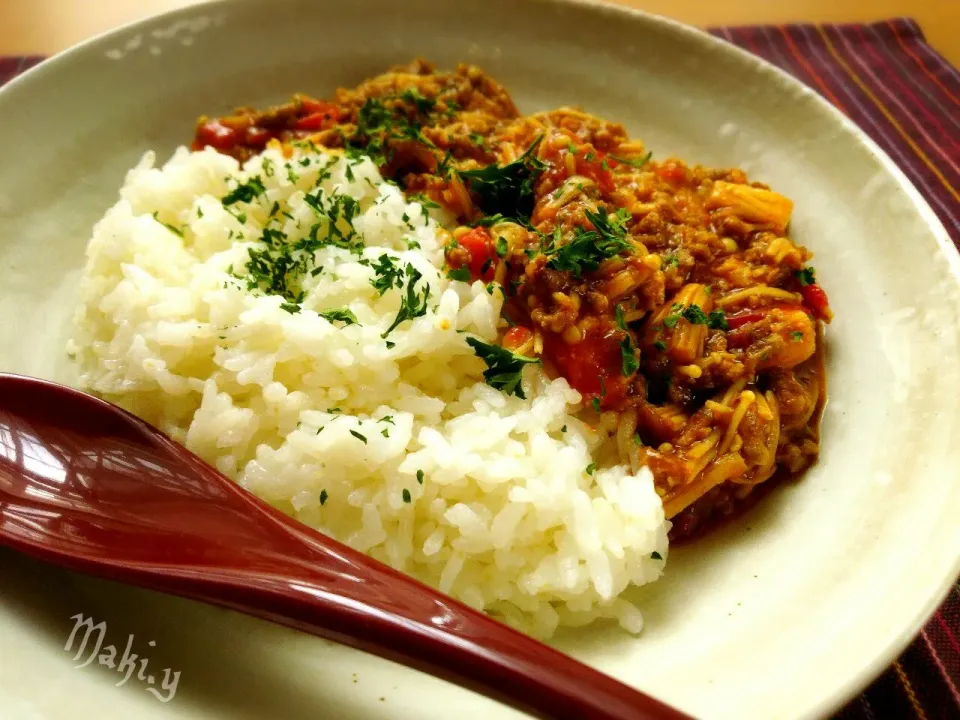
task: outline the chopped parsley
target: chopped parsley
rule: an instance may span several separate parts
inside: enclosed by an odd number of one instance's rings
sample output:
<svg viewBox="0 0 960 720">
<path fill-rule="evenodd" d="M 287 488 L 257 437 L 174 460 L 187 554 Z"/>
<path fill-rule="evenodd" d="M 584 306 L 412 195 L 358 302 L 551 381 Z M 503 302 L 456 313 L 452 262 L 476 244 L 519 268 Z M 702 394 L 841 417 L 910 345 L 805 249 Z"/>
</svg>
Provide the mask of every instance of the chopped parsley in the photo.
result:
<svg viewBox="0 0 960 720">
<path fill-rule="evenodd" d="M 470 282 L 471 276 L 469 269 L 466 267 L 448 270 L 447 277 L 452 280 L 463 282 Z"/>
<path fill-rule="evenodd" d="M 666 351 L 667 347 L 666 343 L 659 339 L 654 342 L 654 346 L 657 350 L 662 351 Z"/>
<path fill-rule="evenodd" d="M 424 284 L 422 288 L 422 295 L 417 292 L 416 283 L 422 278 L 422 274 L 408 262 L 404 271 L 407 279 L 406 291 L 401 300 L 401 305 L 395 319 L 385 332 L 380 335 L 384 338 L 404 321 L 424 316 L 427 311 L 427 302 L 431 292 L 429 284 Z"/>
<path fill-rule="evenodd" d="M 715 309 L 709 315 L 709 322 L 708 324 L 711 329 L 717 329 L 727 331 L 729 327 L 724 311 L 720 309 Z"/>
<path fill-rule="evenodd" d="M 486 343 L 476 338 L 469 337 L 465 340 L 474 350 L 477 356 L 487 365 L 487 369 L 483 372 L 483 376 L 488 385 L 507 394 L 513 394 L 522 399 L 526 397 L 521 386 L 522 367 L 527 364 L 540 364 L 540 360 L 515 353 L 498 345 Z"/>
<path fill-rule="evenodd" d="M 410 503 L 412 499 L 411 493 L 408 489 L 404 488 L 402 492 L 402 498 L 404 503 Z"/>
<path fill-rule="evenodd" d="M 239 185 L 233 190 L 221 199 L 222 204 L 226 207 L 239 202 L 245 202 L 249 203 L 261 194 L 265 192 L 265 186 L 259 176 L 255 176 L 245 183 Z"/>
<path fill-rule="evenodd" d="M 421 95 L 414 87 L 399 94 L 367 99 L 358 111 L 355 134 L 347 139 L 347 149 L 366 153 L 379 166 L 385 165 L 393 158 L 395 151 L 393 145 L 400 141 L 415 141 L 431 147 L 436 147 L 422 132 L 423 123 L 429 121 L 429 117 L 435 110 L 436 100 Z"/>
<path fill-rule="evenodd" d="M 672 267 L 677 267 L 679 263 L 679 259 L 678 254 L 674 252 L 670 252 L 663 256 L 662 261 L 662 265 L 664 269 L 668 269 Z"/>
<path fill-rule="evenodd" d="M 638 168 L 642 168 L 652 158 L 652 152 L 649 152 L 641 158 L 625 158 L 617 156 L 611 154 L 609 157 L 616 162 L 626 164 Z"/>
<path fill-rule="evenodd" d="M 449 178 L 450 163 L 453 158 L 453 154 L 451 150 L 448 149 L 443 158 L 437 165 L 435 172 L 436 175 L 445 178 Z"/>
<path fill-rule="evenodd" d="M 416 473 L 417 482 L 422 485 L 424 481 L 424 472 L 422 469 L 418 469 Z"/>
<path fill-rule="evenodd" d="M 595 396 L 591 401 L 591 405 L 596 412 L 600 412 L 601 401 L 599 396 Z"/>
<path fill-rule="evenodd" d="M 547 168 L 546 164 L 533 155 L 543 138 L 541 134 L 518 159 L 504 166 L 493 164 L 478 170 L 458 171 L 459 176 L 468 182 L 470 189 L 479 199 L 479 206 L 487 214 L 499 213 L 506 217 L 525 221 L 529 220 L 534 204 L 534 186 L 541 173 Z"/>
<path fill-rule="evenodd" d="M 336 321 L 343 322 L 347 325 L 358 324 L 358 321 L 354 313 L 348 309 L 343 308 L 341 309 L 335 309 L 319 312 L 318 314 L 325 319 L 332 323 Z"/>
<path fill-rule="evenodd" d="M 321 506 L 325 505 L 326 502 L 329 496 L 326 490 L 327 489 L 322 489 L 320 493 L 319 499 Z"/>
<path fill-rule="evenodd" d="M 621 369 L 623 377 L 630 377 L 639 367 L 639 361 L 636 355 L 635 349 L 631 335 L 625 321 L 622 310 L 619 304 L 615 306 L 615 313 L 616 323 L 619 329 L 624 333 L 624 337 L 620 342 L 621 357 L 622 365 Z"/>
<path fill-rule="evenodd" d="M 661 554 L 657 551 L 653 551 L 651 554 L 651 559 L 657 560 L 661 560 L 663 559 Z"/>
<path fill-rule="evenodd" d="M 376 289 L 381 296 L 392 288 L 401 288 L 403 285 L 403 270 L 397 264 L 397 259 L 383 253 L 372 266 L 376 276 L 370 281 L 372 286 Z"/>
<path fill-rule="evenodd" d="M 439 209 L 441 206 L 422 193 L 412 195 L 408 198 L 410 202 L 414 202 L 420 204 L 423 209 Z"/>
<path fill-rule="evenodd" d="M 245 264 L 247 290 L 282 296 L 287 306 L 299 305 L 303 301 L 305 293 L 301 285 L 303 278 L 319 274 L 320 268 L 315 265 L 316 251 L 330 245 L 356 252 L 362 247 L 352 223 L 359 211 L 359 204 L 351 197 L 337 193 L 330 195 L 321 192 L 315 195 L 306 195 L 304 199 L 321 218 L 312 226 L 307 236 L 292 242 L 285 233 L 278 229 L 268 227 L 262 231 L 258 246 L 248 248 L 249 261 Z M 290 312 L 298 312 L 290 307 L 284 307 Z"/>
<path fill-rule="evenodd" d="M 356 431 L 351 429 L 349 433 L 356 438 L 361 441 L 366 445 L 368 442 L 366 437 L 360 433 Z"/>
<path fill-rule="evenodd" d="M 495 250 L 498 256 L 502 258 L 506 256 L 508 249 L 508 245 L 507 240 L 503 236 L 499 236 L 495 242 Z"/>
<path fill-rule="evenodd" d="M 386 438 L 389 438 L 389 429 L 384 427 L 381 431 L 381 435 Z"/>
<path fill-rule="evenodd" d="M 172 225 L 159 220 L 157 211 L 152 214 L 153 219 L 171 232 L 180 237 L 184 237 L 183 230 L 179 229 Z"/>
<path fill-rule="evenodd" d="M 729 327 L 723 310 L 713 310 L 708 316 L 697 303 L 684 307 L 675 303 L 671 308 L 671 312 L 663 321 L 663 325 L 668 328 L 674 328 L 681 317 L 694 325 L 705 325 L 712 329 L 727 330 Z"/>
<path fill-rule="evenodd" d="M 567 425 L 566 424 L 562 426 L 560 432 L 562 433 L 566 433 L 568 428 L 567 429 Z"/>
<path fill-rule="evenodd" d="M 404 91 L 400 94 L 400 98 L 409 104 L 413 105 L 418 113 L 422 114 L 426 114 L 432 111 L 436 103 L 434 99 L 424 97 L 417 88 L 411 88 Z"/>
<path fill-rule="evenodd" d="M 692 304 L 683 309 L 681 313 L 682 317 L 689 321 L 692 325 L 709 325 L 709 317 L 704 312 L 700 306 L 696 304 Z"/>
<path fill-rule="evenodd" d="M 390 415 L 386 415 L 381 418 L 378 419 L 378 422 L 388 423 L 391 424 L 395 424 L 394 418 Z"/>
<path fill-rule="evenodd" d="M 800 342 L 803 340 L 804 334 L 802 331 L 794 331 L 790 333 L 790 335 L 794 342 Z"/>
<path fill-rule="evenodd" d="M 597 468 L 596 463 L 591 463 L 586 467 L 585 471 L 587 475 L 593 476 Z"/>
<path fill-rule="evenodd" d="M 806 286 L 816 284 L 815 269 L 812 267 L 807 267 L 795 272 L 794 274 L 798 279 L 801 286 Z"/>
<path fill-rule="evenodd" d="M 486 215 L 478 219 L 472 223 L 472 227 L 489 227 L 503 222 L 510 221 L 510 219 L 499 213 Z"/>
<path fill-rule="evenodd" d="M 627 238 L 626 223 L 630 217 L 629 212 L 622 208 L 612 215 L 608 214 L 605 208 L 601 207 L 596 214 L 586 209 L 585 214 L 595 229 L 588 232 L 581 227 L 575 228 L 573 238 L 565 245 L 559 245 L 559 227 L 550 245 L 543 250 L 550 258 L 548 266 L 555 270 L 568 271 L 577 276 L 596 270 L 603 261 L 616 256 L 631 246 Z"/>
</svg>

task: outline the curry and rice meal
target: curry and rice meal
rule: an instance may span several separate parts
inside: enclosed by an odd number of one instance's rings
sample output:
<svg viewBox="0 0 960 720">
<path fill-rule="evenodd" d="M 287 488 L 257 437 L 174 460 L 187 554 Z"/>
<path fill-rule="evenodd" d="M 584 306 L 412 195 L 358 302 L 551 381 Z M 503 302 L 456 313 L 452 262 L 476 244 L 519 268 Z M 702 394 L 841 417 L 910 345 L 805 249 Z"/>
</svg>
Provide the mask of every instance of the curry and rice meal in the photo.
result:
<svg viewBox="0 0 960 720">
<path fill-rule="evenodd" d="M 654 157 L 620 125 L 570 108 L 521 116 L 503 87 L 473 66 L 442 74 L 420 60 L 320 100 L 300 95 L 282 106 L 199 120 L 191 150 L 182 147 L 159 169 L 151 152 L 128 174 L 119 201 L 93 229 L 72 345 L 84 386 L 153 423 L 254 493 L 303 522 L 531 633 L 548 637 L 557 627 L 613 617 L 633 633 L 643 626 L 639 610 L 621 594 L 662 575 L 669 540 L 688 539 L 744 506 L 761 485 L 804 471 L 818 456 L 818 422 L 825 397 L 822 327 L 832 316 L 805 249 L 787 237 L 793 202 L 735 169 L 715 170 Z"/>
</svg>

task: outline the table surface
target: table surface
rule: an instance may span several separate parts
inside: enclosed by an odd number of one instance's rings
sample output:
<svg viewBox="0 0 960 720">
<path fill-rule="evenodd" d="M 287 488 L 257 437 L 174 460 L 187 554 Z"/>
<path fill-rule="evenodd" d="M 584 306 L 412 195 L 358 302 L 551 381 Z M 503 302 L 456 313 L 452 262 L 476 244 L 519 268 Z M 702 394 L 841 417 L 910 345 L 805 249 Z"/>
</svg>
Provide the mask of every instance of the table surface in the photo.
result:
<svg viewBox="0 0 960 720">
<path fill-rule="evenodd" d="M 917 20 L 926 34 L 930 44 L 956 66 L 960 66 L 960 0 L 771 0 L 727 0 L 723 2 L 707 2 L 703 0 L 611 0 L 617 3 L 672 17 L 697 26 L 798 22 L 860 22 L 907 15 Z M 31 54 L 52 54 L 95 34 L 132 20 L 201 1 L 197 0 L 0 0 L 0 55 Z"/>
</svg>

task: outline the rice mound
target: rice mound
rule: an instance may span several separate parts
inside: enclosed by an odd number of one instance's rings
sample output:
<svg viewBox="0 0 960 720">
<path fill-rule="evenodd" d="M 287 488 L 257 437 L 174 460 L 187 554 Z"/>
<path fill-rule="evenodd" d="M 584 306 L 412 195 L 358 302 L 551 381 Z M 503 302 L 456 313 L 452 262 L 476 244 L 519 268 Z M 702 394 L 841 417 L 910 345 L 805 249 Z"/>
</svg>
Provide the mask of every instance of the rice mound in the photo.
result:
<svg viewBox="0 0 960 720">
<path fill-rule="evenodd" d="M 159 170 L 151 152 L 128 174 L 119 200 L 95 227 L 89 243 L 74 336 L 68 345 L 78 364 L 82 386 L 148 420 L 251 491 L 295 518 L 521 629 L 546 638 L 560 625 L 582 625 L 599 618 L 615 618 L 629 632 L 643 627 L 638 608 L 620 596 L 628 586 L 651 582 L 661 575 L 667 552 L 667 523 L 649 471 L 632 474 L 621 464 L 587 470 L 608 437 L 577 419 L 581 396 L 562 379 L 550 380 L 537 365 L 524 368 L 524 400 L 483 383 L 484 364 L 465 341 L 468 336 L 496 342 L 502 293 L 445 277 L 438 211 L 406 200 L 397 186 L 382 180 L 373 162 L 296 147 L 291 158 L 271 147 L 244 165 L 211 150 L 190 152 L 182 148 Z M 316 208 L 344 195 L 358 202 L 352 225 L 364 246 L 357 252 L 331 244 L 317 249 L 312 262 L 323 270 L 303 276 L 300 312 L 280 296 L 249 287 L 244 269 L 267 227 L 281 229 L 289 242 L 348 228 L 343 217 L 330 222 Z M 430 289 L 427 312 L 382 336 L 397 315 L 405 289 L 376 290 L 374 265 L 386 254 L 399 266 L 413 265 Z M 262 194 L 225 205 L 221 199 L 252 179 L 262 182 Z M 317 312 L 348 307 L 358 323 L 331 322 Z"/>
</svg>

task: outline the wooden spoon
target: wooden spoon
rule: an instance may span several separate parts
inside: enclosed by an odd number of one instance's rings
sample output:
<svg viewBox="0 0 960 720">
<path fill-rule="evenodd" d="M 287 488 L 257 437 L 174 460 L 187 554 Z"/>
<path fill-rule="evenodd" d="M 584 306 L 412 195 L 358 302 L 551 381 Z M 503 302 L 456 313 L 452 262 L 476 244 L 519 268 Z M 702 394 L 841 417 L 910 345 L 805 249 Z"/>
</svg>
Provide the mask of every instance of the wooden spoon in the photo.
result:
<svg viewBox="0 0 960 720">
<path fill-rule="evenodd" d="M 226 607 L 367 651 L 453 682 L 540 717 L 600 720 L 673 720 L 688 716 L 309 528 L 265 504 L 145 422 L 115 406 L 74 389 L 32 378 L 0 373 L 0 544 L 70 569 Z"/>
</svg>

